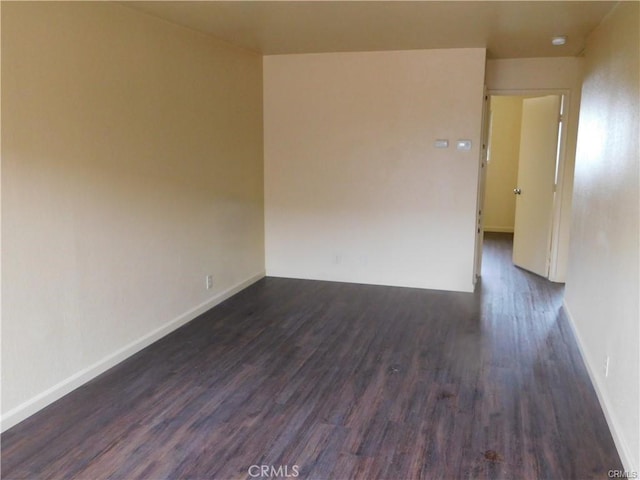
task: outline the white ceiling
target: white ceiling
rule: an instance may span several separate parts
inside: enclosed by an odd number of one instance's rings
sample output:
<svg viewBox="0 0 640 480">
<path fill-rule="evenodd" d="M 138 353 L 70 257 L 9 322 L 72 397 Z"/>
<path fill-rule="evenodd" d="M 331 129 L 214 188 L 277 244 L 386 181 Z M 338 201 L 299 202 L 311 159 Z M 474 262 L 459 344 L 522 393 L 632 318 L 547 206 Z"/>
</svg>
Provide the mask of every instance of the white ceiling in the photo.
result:
<svg viewBox="0 0 640 480">
<path fill-rule="evenodd" d="M 212 35 L 233 44 L 267 55 L 274 54 L 477 47 L 487 47 L 489 58 L 510 58 L 578 55 L 583 48 L 585 38 L 617 2 L 593 1 L 302 1 L 237 1 L 138 1 L 121 3 L 138 10 Z M 550 42 L 552 35 L 568 35 L 568 44 L 562 47 L 552 47 Z"/>
</svg>

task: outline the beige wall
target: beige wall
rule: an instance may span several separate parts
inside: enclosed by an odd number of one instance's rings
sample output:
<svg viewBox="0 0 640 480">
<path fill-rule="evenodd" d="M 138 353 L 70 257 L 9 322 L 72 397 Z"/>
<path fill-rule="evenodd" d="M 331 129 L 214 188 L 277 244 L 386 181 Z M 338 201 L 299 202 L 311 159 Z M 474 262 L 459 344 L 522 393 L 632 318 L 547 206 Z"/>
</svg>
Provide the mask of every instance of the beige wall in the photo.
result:
<svg viewBox="0 0 640 480">
<path fill-rule="evenodd" d="M 622 1 L 588 39 L 586 51 L 586 65 L 576 163 L 570 262 L 566 290 L 566 305 L 571 315 L 588 365 L 627 470 L 640 471 L 639 368 L 639 295 L 640 291 L 639 180 L 640 149 L 638 138 L 640 115 L 639 95 L 640 79 L 639 71 L 640 41 L 638 30 L 639 3 Z M 609 375 L 604 375 L 606 356 L 610 356 Z"/>
<path fill-rule="evenodd" d="M 266 267 L 268 275 L 303 278 L 467 291 L 472 289 L 476 197 L 485 56 L 484 49 L 438 50 L 269 56 L 264 58 Z M 457 139 L 471 139 L 474 147 L 469 151 L 457 151 L 454 144 Z M 449 149 L 437 149 L 432 145 L 438 137 L 451 141 Z"/>
<path fill-rule="evenodd" d="M 583 58 L 574 57 L 558 57 L 554 58 L 499 59 L 487 61 L 486 83 L 489 90 L 496 92 L 519 94 L 534 91 L 547 91 L 555 93 L 559 90 L 566 91 L 566 139 L 563 162 L 559 171 L 559 183 L 561 187 L 556 194 L 559 204 L 554 216 L 554 236 L 552 240 L 552 254 L 558 259 L 550 268 L 550 279 L 559 282 L 565 282 L 569 252 L 569 234 L 571 222 L 571 205 L 573 174 L 580 103 Z"/>
<path fill-rule="evenodd" d="M 2 407 L 4 429 L 186 321 L 264 273 L 261 57 L 113 3 L 51 3 L 4 3 L 2 7 Z M 214 289 L 205 290 L 205 274 L 214 275 Z"/>
<path fill-rule="evenodd" d="M 522 97 L 514 96 L 491 96 L 491 115 L 490 158 L 487 166 L 484 209 L 484 230 L 498 232 L 513 232 L 515 219 L 515 196 L 513 191 L 517 183 L 518 166 L 520 143 L 520 132 L 522 112 Z"/>
</svg>

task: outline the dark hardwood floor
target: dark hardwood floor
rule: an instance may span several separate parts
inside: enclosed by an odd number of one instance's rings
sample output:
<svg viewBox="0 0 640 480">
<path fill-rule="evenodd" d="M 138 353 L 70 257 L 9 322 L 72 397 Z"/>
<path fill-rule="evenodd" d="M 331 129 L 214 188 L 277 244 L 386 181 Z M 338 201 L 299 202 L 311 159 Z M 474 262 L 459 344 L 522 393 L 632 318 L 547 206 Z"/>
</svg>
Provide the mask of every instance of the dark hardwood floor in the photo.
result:
<svg viewBox="0 0 640 480">
<path fill-rule="evenodd" d="M 63 479 L 215 479 L 248 478 L 261 472 L 251 465 L 275 467 L 267 473 L 304 479 L 570 479 L 607 478 L 608 469 L 623 469 L 567 321 L 561 309 L 562 288 L 510 265 L 511 236 L 502 234 L 486 234 L 483 277 L 475 294 L 270 278 L 266 278 L 1 435 L 2 439 L 2 478 Z"/>
</svg>

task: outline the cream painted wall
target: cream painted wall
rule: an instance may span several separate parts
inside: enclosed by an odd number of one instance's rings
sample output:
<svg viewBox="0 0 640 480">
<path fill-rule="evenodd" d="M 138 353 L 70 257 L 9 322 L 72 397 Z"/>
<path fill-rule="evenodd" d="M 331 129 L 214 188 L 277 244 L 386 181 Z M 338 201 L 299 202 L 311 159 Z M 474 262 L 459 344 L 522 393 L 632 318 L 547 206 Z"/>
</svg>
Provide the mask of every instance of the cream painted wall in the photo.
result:
<svg viewBox="0 0 640 480">
<path fill-rule="evenodd" d="M 466 291 L 472 291 L 476 199 L 485 56 L 484 49 L 435 50 L 266 56 L 264 65 L 266 274 L 277 276 Z M 469 151 L 456 151 L 454 144 L 457 139 L 471 139 L 474 147 Z M 449 149 L 435 149 L 433 144 L 436 138 L 450 139 Z"/>
<path fill-rule="evenodd" d="M 638 344 L 640 337 L 640 285 L 639 184 L 640 146 L 638 140 L 638 128 L 640 124 L 640 46 L 638 24 L 640 9 L 637 2 L 621 2 L 588 39 L 585 55 L 586 65 L 576 163 L 570 260 L 566 291 L 566 306 L 572 318 L 588 366 L 627 470 L 640 472 L 640 395 L 639 391 L 640 363 Z M 608 376 L 603 375 L 607 355 L 610 359 Z"/>
<path fill-rule="evenodd" d="M 499 59 L 487 61 L 486 83 L 489 90 L 507 93 L 520 94 L 524 92 L 549 90 L 549 93 L 555 93 L 559 90 L 566 91 L 566 139 L 564 161 L 559 171 L 559 183 L 562 187 L 556 192 L 559 205 L 554 217 L 554 237 L 552 241 L 552 249 L 558 260 L 550 269 L 550 279 L 557 282 L 565 282 L 569 252 L 569 235 L 571 223 L 571 204 L 576 143 L 580 105 L 580 94 L 582 82 L 582 73 L 583 59 L 576 57 L 557 57 L 549 58 Z"/>
<path fill-rule="evenodd" d="M 2 367 L 2 405 L 4 429 L 230 295 L 264 274 L 261 57 L 113 3 L 15 3 L 2 4 Z M 205 274 L 214 275 L 214 289 L 205 290 Z"/>
<path fill-rule="evenodd" d="M 513 232 L 515 217 L 515 197 L 513 190 L 517 183 L 518 164 L 520 144 L 520 132 L 522 112 L 522 98 L 515 96 L 491 96 L 491 113 L 490 158 L 487 167 L 484 210 L 484 230 L 498 232 Z"/>
</svg>

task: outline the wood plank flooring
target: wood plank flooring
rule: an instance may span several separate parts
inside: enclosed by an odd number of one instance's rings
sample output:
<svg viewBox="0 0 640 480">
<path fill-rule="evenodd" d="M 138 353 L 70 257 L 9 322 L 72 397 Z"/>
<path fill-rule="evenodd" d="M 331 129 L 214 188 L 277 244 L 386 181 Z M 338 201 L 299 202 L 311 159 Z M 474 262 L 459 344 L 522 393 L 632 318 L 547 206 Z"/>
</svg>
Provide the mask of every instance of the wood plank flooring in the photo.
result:
<svg viewBox="0 0 640 480">
<path fill-rule="evenodd" d="M 216 479 L 249 478 L 261 472 L 251 465 L 274 466 L 273 476 L 307 479 L 605 479 L 609 469 L 623 469 L 561 306 L 562 287 L 511 266 L 511 236 L 502 234 L 486 234 L 483 278 L 475 294 L 271 278 L 264 279 L 50 406 L 2 434 L 2 479 Z"/>
</svg>

